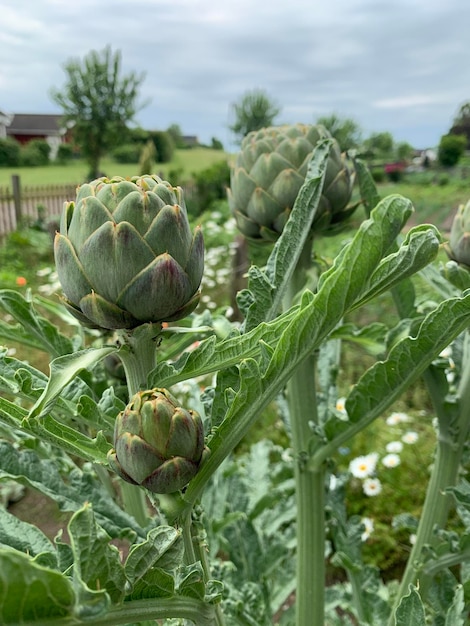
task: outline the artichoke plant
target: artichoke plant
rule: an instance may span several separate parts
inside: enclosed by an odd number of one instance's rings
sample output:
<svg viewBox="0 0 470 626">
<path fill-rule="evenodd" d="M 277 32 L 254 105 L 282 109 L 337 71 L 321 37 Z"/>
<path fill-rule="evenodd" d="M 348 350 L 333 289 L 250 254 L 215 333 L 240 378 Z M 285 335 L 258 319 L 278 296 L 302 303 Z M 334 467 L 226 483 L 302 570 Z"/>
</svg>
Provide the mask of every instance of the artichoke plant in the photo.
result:
<svg viewBox="0 0 470 626">
<path fill-rule="evenodd" d="M 325 127 L 298 124 L 290 126 L 271 127 L 249 133 L 244 139 L 231 174 L 231 182 L 228 194 L 230 207 L 242 234 L 251 239 L 274 241 L 279 237 L 293 207 L 296 198 L 306 176 L 309 162 L 315 145 L 319 140 L 330 136 Z M 330 152 L 321 200 L 312 228 L 316 232 L 330 230 L 336 225 L 344 220 L 355 210 L 356 206 L 348 206 L 352 193 L 353 177 L 340 151 L 338 144 L 335 140 Z"/>
<path fill-rule="evenodd" d="M 58 275 L 65 296 L 64 304 L 83 324 L 103 329 L 131 329 L 148 322 L 153 323 L 178 320 L 192 312 L 198 303 L 204 260 L 204 249 L 202 233 L 198 227 L 192 234 L 189 224 L 181 188 L 176 188 L 156 176 L 144 176 L 127 179 L 116 177 L 111 179 L 101 178 L 80 186 L 77 191 L 76 201 L 65 204 L 54 246 Z"/>
<path fill-rule="evenodd" d="M 115 424 L 114 443 L 115 449 L 108 452 L 108 460 L 112 469 L 128 482 L 142 486 L 154 493 L 172 493 L 183 488 L 197 473 L 204 451 L 204 435 L 202 421 L 198 413 L 178 406 L 174 397 L 166 389 L 155 389 L 136 393 L 125 409 L 118 416 Z"/>
<path fill-rule="evenodd" d="M 449 241 L 447 247 L 447 251 L 450 257 L 458 263 L 462 265 L 467 266 L 470 270 L 470 200 L 464 205 L 460 205 L 454 218 L 452 223 Z"/>
</svg>

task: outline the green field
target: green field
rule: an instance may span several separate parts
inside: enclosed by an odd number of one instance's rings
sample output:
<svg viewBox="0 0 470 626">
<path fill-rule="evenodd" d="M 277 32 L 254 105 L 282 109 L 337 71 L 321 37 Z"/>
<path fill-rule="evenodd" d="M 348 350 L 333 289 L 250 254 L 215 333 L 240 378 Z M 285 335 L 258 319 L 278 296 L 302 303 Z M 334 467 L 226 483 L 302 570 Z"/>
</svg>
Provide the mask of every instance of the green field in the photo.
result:
<svg viewBox="0 0 470 626">
<path fill-rule="evenodd" d="M 20 175 L 22 185 L 78 184 L 85 181 L 88 170 L 87 164 L 81 160 L 77 160 L 65 165 L 51 165 L 39 167 L 26 167 L 0 168 L 0 187 L 10 186 L 12 175 Z M 169 180 L 175 185 L 189 179 L 193 173 L 207 168 L 216 162 L 230 158 L 230 155 L 224 152 L 205 148 L 195 148 L 188 150 L 176 150 L 172 162 L 163 164 L 157 164 L 154 172 L 168 179 L 171 172 L 175 173 L 177 180 Z M 102 171 L 108 176 L 122 176 L 127 177 L 139 174 L 139 164 L 121 164 L 110 158 L 104 158 L 100 166 Z"/>
</svg>

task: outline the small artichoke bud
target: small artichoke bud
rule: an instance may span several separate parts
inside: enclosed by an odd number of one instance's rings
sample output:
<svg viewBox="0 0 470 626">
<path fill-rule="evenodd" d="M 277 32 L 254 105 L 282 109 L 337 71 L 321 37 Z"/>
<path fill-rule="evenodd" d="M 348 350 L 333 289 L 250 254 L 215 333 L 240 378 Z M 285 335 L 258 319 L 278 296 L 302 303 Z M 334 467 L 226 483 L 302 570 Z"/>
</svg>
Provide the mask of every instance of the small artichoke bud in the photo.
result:
<svg viewBox="0 0 470 626">
<path fill-rule="evenodd" d="M 454 218 L 452 223 L 449 241 L 447 248 L 447 252 L 450 258 L 470 270 L 470 200 L 464 205 L 460 205 Z"/>
<path fill-rule="evenodd" d="M 154 389 L 136 393 L 125 409 L 116 418 L 114 437 L 114 449 L 108 453 L 108 461 L 112 469 L 126 481 L 143 487 L 154 493 L 172 493 L 181 489 L 196 475 L 205 449 L 203 426 L 202 421 L 198 413 L 178 406 L 176 399 L 166 389 Z"/>
<path fill-rule="evenodd" d="M 204 261 L 204 249 L 202 233 L 199 228 L 191 232 L 181 188 L 175 187 L 155 176 L 143 176 L 126 179 L 120 177 L 97 179 L 78 188 L 75 202 L 66 203 L 61 217 L 60 230 L 55 239 L 54 248 L 58 276 L 65 296 L 64 303 L 73 315 L 85 325 L 106 329 L 132 329 L 142 324 L 179 320 L 193 311 L 198 304 Z"/>
<path fill-rule="evenodd" d="M 231 174 L 231 183 L 228 192 L 229 204 L 239 229 L 248 239 L 263 241 L 275 241 L 282 232 L 307 173 L 308 167 L 314 148 L 319 140 L 330 137 L 328 131 L 322 126 L 298 124 L 266 128 L 249 133 L 244 139 Z M 324 233 L 332 230 L 351 215 L 357 205 L 349 206 L 354 178 L 339 148 L 338 142 L 334 141 L 328 160 L 323 189 L 317 213 L 312 226 L 314 233 Z"/>
</svg>

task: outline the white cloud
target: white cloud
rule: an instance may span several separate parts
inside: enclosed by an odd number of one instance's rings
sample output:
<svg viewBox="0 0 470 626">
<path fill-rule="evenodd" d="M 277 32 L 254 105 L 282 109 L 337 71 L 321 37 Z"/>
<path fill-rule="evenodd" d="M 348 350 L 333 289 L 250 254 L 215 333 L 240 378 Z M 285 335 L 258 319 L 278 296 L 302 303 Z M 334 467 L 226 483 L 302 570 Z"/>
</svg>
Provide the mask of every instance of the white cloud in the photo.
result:
<svg viewBox="0 0 470 626">
<path fill-rule="evenodd" d="M 393 3 L 368 0 L 333 0 L 327 3 L 313 3 L 309 0 L 257 2 L 250 0 L 154 0 L 82 0 L 68 4 L 60 0 L 3 0 L 0 39 L 0 109 L 15 112 L 51 112 L 57 110 L 49 95 L 51 87 L 59 87 L 66 81 L 62 66 L 70 57 L 82 57 L 92 49 L 103 49 L 107 44 L 122 51 L 123 71 L 145 72 L 146 77 L 141 89 L 142 100 L 151 99 L 151 103 L 139 114 L 138 121 L 146 127 L 163 128 L 174 122 L 180 124 L 185 133 L 198 134 L 204 142 L 217 135 L 226 144 L 232 139 L 227 128 L 230 105 L 247 90 L 261 86 L 283 109 L 278 121 L 314 123 L 319 116 L 333 112 L 356 119 L 366 132 L 388 130 L 399 140 L 406 140 L 418 147 L 433 146 L 448 129 L 459 106 L 470 97 L 470 68 L 467 51 L 467 26 L 470 21 L 470 4 L 465 0 L 397 0 Z"/>
</svg>

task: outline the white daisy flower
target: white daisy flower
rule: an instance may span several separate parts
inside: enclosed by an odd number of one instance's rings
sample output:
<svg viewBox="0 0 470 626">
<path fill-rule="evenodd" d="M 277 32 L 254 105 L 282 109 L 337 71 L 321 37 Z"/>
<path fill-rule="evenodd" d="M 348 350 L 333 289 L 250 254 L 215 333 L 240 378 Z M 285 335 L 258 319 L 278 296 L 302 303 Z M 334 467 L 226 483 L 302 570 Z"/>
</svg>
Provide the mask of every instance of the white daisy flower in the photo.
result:
<svg viewBox="0 0 470 626">
<path fill-rule="evenodd" d="M 363 542 L 367 540 L 370 536 L 374 529 L 374 524 L 372 519 L 368 517 L 363 517 L 362 519 L 361 517 L 361 522 L 365 528 L 361 536 L 361 538 Z"/>
<path fill-rule="evenodd" d="M 388 417 L 386 421 L 387 425 L 395 426 L 401 423 L 409 421 L 409 417 L 406 413 L 400 412 L 394 412 Z"/>
<path fill-rule="evenodd" d="M 338 398 L 336 402 L 336 410 L 342 413 L 346 413 L 345 404 L 346 398 L 344 397 L 340 397 L 342 398 Z"/>
<path fill-rule="evenodd" d="M 399 454 L 403 449 L 403 443 L 400 441 L 391 441 L 393 442 L 389 442 L 386 446 L 386 451 L 389 453 Z"/>
<path fill-rule="evenodd" d="M 392 468 L 397 467 L 400 463 L 400 459 L 399 455 L 394 453 L 390 453 L 383 457 L 382 462 L 383 465 L 388 468 Z"/>
<path fill-rule="evenodd" d="M 414 444 L 418 440 L 419 436 L 417 432 L 411 431 L 407 431 L 402 437 L 402 441 L 407 444 Z"/>
<path fill-rule="evenodd" d="M 374 473 L 376 466 L 378 457 L 377 453 L 370 453 L 370 454 L 357 457 L 350 462 L 349 466 L 349 470 L 354 477 L 359 478 L 366 478 L 370 476 Z"/>
<path fill-rule="evenodd" d="M 363 492 L 368 496 L 375 496 L 379 494 L 382 490 L 382 484 L 378 478 L 366 478 L 363 483 Z"/>
</svg>

